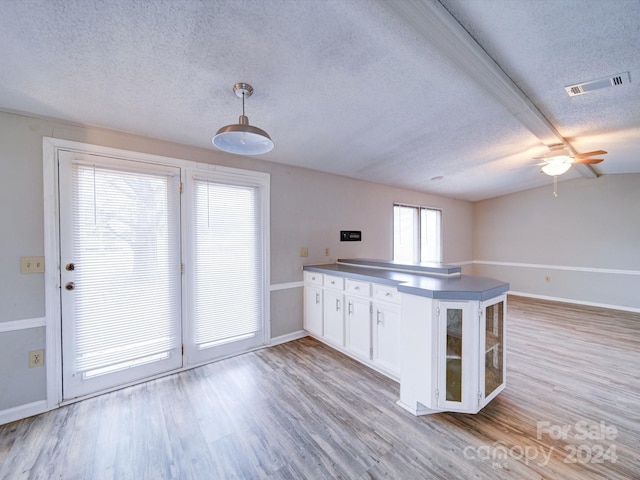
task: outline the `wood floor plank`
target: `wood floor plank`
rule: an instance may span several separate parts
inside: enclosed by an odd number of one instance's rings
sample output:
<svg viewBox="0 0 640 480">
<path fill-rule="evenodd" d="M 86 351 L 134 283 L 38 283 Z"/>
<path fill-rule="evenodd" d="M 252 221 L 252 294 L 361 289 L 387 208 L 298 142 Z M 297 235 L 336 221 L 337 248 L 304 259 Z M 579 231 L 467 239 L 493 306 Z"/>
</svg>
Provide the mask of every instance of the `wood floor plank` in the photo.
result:
<svg viewBox="0 0 640 480">
<path fill-rule="evenodd" d="M 229 359 L 66 406 L 46 414 L 0 426 L 0 479 L 328 479 L 543 479 L 640 479 L 640 314 L 514 297 L 510 297 L 507 324 L 507 388 L 477 415 L 446 413 L 416 418 L 394 404 L 399 395 L 398 384 L 309 337 Z M 616 429 L 607 439 L 595 430 L 591 438 L 580 438 L 580 427 Z M 616 458 L 597 456 L 600 448 L 614 448 Z M 568 430 L 566 437 L 551 434 L 563 428 Z"/>
</svg>

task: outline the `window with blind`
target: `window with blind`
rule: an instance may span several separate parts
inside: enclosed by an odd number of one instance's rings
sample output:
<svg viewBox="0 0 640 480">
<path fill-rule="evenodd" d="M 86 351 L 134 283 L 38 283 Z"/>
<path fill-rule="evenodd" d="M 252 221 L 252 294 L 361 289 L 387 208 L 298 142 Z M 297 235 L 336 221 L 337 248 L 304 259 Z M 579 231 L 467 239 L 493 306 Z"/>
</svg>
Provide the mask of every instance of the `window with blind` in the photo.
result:
<svg viewBox="0 0 640 480">
<path fill-rule="evenodd" d="M 262 343 L 264 300 L 263 236 L 262 229 L 261 194 L 259 186 L 221 182 L 214 179 L 195 177 L 193 181 L 193 283 L 194 341 L 197 351 L 210 350 L 210 353 L 196 354 L 195 358 L 216 357 L 225 352 L 224 348 L 215 349 L 231 342 L 242 342 L 258 345 Z"/>
<path fill-rule="evenodd" d="M 394 204 L 394 237 L 393 258 L 397 261 L 412 263 L 419 262 L 442 262 L 441 238 L 441 210 L 423 207 L 398 204 Z"/>
</svg>

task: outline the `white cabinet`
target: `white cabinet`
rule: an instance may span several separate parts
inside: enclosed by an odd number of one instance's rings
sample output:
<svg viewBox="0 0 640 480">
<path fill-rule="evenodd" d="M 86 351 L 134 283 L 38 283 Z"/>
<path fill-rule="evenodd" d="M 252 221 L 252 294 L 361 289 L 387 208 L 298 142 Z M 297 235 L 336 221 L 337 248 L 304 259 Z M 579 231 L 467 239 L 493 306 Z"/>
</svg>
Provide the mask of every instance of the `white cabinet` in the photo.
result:
<svg viewBox="0 0 640 480">
<path fill-rule="evenodd" d="M 323 333 L 324 339 L 333 344 L 339 346 L 344 346 L 344 297 L 343 293 L 344 285 L 344 278 L 325 274 L 323 277 L 324 292 L 323 293 L 324 298 L 323 319 L 324 326 Z"/>
<path fill-rule="evenodd" d="M 417 415 L 446 411 L 476 413 L 505 388 L 506 371 L 505 340 L 506 296 L 500 295 L 488 301 L 471 300 L 451 301 L 438 300 L 402 293 L 402 352 L 400 398 L 399 405 Z"/>
<path fill-rule="evenodd" d="M 328 274 L 319 274 L 305 271 L 305 294 L 304 328 L 317 338 L 381 372 L 398 380 L 400 372 L 400 314 L 399 295 L 395 287 L 370 283 Z"/>
<path fill-rule="evenodd" d="M 355 356 L 361 359 L 367 360 L 371 359 L 372 342 L 371 327 L 371 303 L 369 298 L 371 287 L 369 283 L 356 281 L 347 278 L 345 285 L 345 291 L 347 292 L 345 296 L 346 310 L 345 323 L 346 331 L 345 346 L 348 351 Z"/>
<path fill-rule="evenodd" d="M 306 272 L 304 272 L 304 279 L 305 283 L 304 294 L 304 318 L 303 322 L 305 330 L 314 335 L 318 336 L 322 336 L 323 332 L 323 303 L 322 274 Z"/>
<path fill-rule="evenodd" d="M 374 323 L 373 334 L 373 360 L 381 367 L 396 375 L 400 375 L 401 329 L 401 318 L 399 306 L 387 304 L 376 301 L 373 304 L 373 319 Z"/>
<path fill-rule="evenodd" d="M 336 291 L 325 288 L 324 295 L 324 329 L 323 336 L 329 342 L 340 346 L 344 346 L 344 296 L 341 291 Z"/>
<path fill-rule="evenodd" d="M 304 328 L 315 337 L 366 365 L 400 382 L 400 406 L 415 415 L 447 411 L 476 413 L 505 388 L 506 370 L 505 330 L 508 284 L 494 279 L 461 275 L 460 267 L 443 265 L 407 265 L 376 260 L 346 259 L 335 264 L 305 267 Z"/>
<path fill-rule="evenodd" d="M 439 302 L 438 319 L 438 361 L 437 408 L 449 411 L 476 413 L 500 392 L 505 387 L 505 335 L 504 322 L 506 307 L 506 297 L 502 295 L 489 301 L 481 302 L 466 301 L 462 302 Z"/>
</svg>

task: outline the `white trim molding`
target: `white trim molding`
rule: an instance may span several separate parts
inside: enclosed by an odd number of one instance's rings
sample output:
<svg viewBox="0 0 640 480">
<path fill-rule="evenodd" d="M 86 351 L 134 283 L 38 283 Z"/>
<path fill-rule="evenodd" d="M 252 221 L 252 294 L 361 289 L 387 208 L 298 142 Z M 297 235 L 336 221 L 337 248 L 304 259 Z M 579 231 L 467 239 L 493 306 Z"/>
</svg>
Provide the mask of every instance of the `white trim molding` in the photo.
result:
<svg viewBox="0 0 640 480">
<path fill-rule="evenodd" d="M 276 337 L 272 338 L 268 346 L 270 347 L 281 344 L 300 339 L 309 335 L 305 330 L 300 330 L 298 331 Z"/>
<path fill-rule="evenodd" d="M 0 322 L 0 333 L 22 330 L 26 329 L 44 327 L 46 326 L 46 317 L 38 317 L 4 322 Z"/>
<path fill-rule="evenodd" d="M 617 269 L 566 266 L 557 265 L 535 264 L 508 262 L 489 261 L 481 260 L 473 260 L 472 264 L 478 264 L 502 266 L 547 269 L 574 271 L 605 274 L 636 275 L 640 275 L 640 271 L 635 270 Z"/>
<path fill-rule="evenodd" d="M 2 425 L 19 420 L 46 412 L 50 409 L 46 400 L 42 400 L 6 409 L 0 411 L 0 425 Z"/>
<path fill-rule="evenodd" d="M 286 283 L 274 284 L 270 285 L 270 290 L 271 292 L 276 291 L 296 288 L 300 288 L 304 286 L 304 282 L 303 281 L 299 281 L 297 282 L 290 282 Z"/>
<path fill-rule="evenodd" d="M 579 305 L 596 307 L 629 312 L 640 313 L 640 308 L 592 302 L 552 296 L 541 295 L 515 291 L 508 291 L 507 294 L 510 295 L 545 300 L 567 303 Z"/>
</svg>

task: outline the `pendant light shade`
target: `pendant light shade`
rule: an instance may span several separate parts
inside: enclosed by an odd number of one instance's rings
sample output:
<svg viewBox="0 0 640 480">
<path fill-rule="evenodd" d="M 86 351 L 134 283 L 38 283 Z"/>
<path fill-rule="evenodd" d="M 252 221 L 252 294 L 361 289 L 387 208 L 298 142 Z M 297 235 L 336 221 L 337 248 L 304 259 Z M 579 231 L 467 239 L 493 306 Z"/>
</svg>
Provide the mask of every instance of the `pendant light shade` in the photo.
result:
<svg viewBox="0 0 640 480">
<path fill-rule="evenodd" d="M 262 129 L 249 125 L 249 120 L 244 111 L 244 99 L 253 93 L 253 89 L 251 85 L 244 83 L 236 83 L 234 86 L 234 92 L 237 96 L 242 98 L 243 104 L 243 111 L 238 123 L 225 126 L 219 129 L 212 140 L 213 145 L 217 148 L 226 152 L 241 155 L 255 155 L 267 153 L 273 149 L 274 144 L 269 135 Z"/>
</svg>

